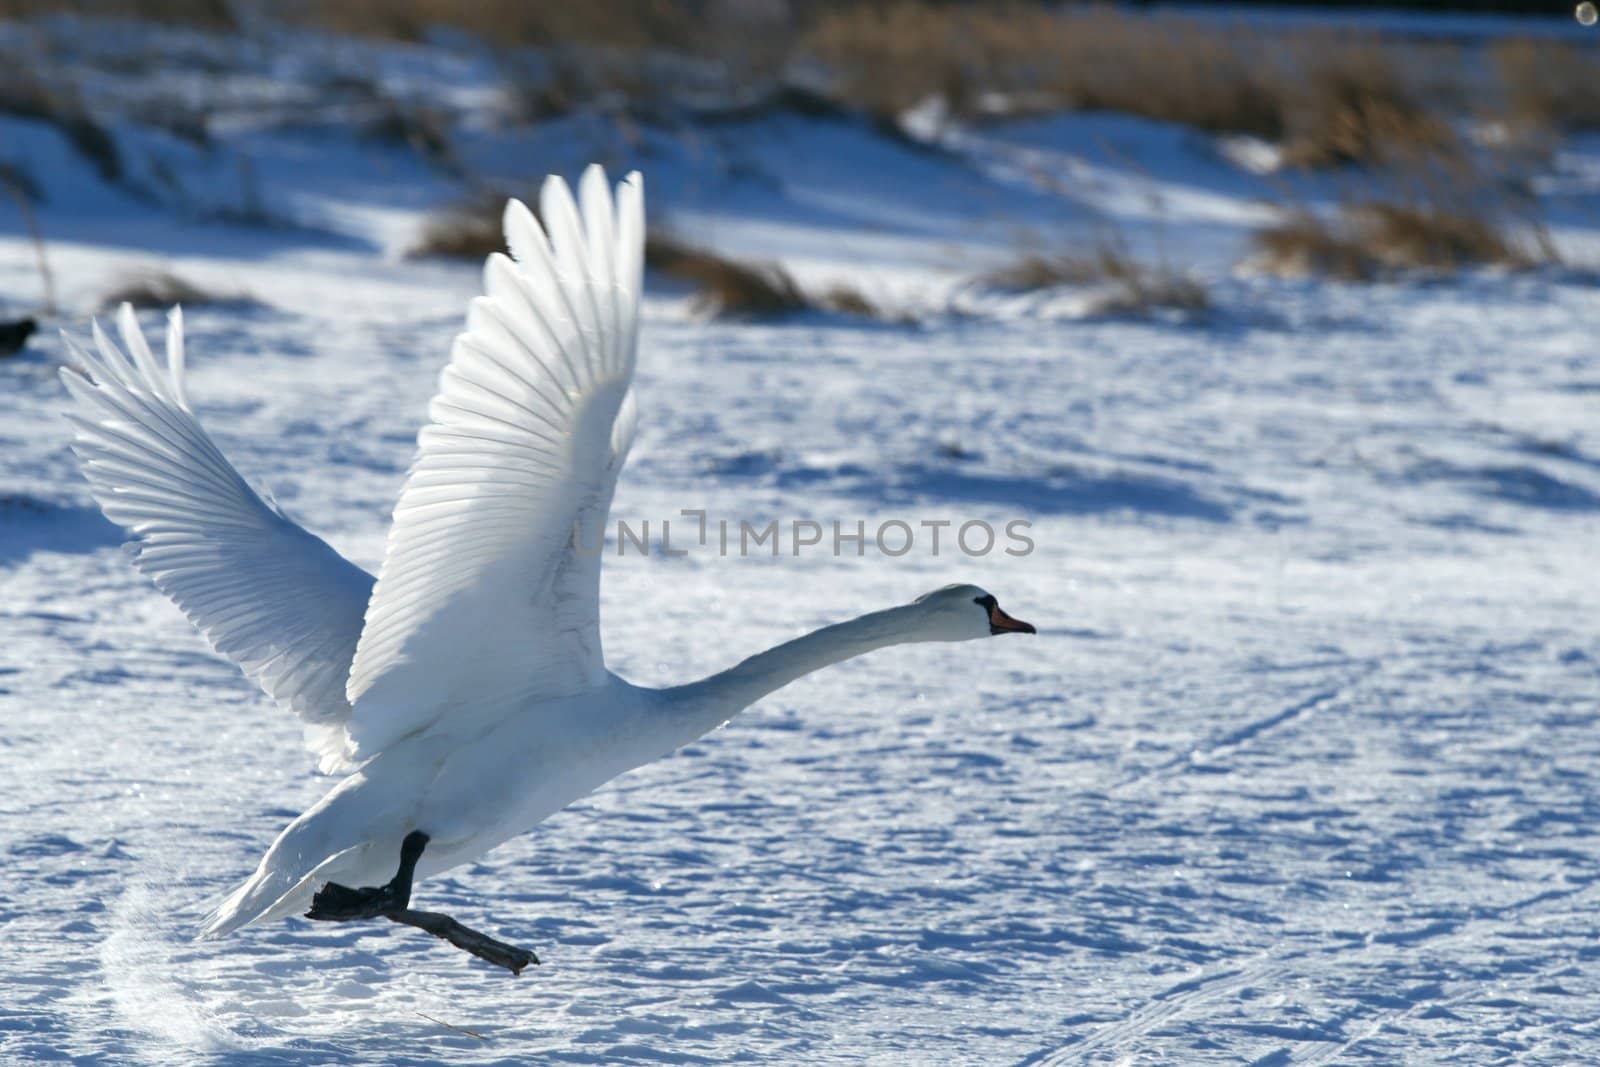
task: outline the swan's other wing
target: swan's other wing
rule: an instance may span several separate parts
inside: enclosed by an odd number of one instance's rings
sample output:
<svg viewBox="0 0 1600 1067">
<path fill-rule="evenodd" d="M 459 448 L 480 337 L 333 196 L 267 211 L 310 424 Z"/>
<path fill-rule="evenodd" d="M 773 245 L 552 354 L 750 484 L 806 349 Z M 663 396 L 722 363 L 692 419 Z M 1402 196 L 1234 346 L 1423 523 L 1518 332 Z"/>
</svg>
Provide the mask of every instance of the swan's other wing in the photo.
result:
<svg viewBox="0 0 1600 1067">
<path fill-rule="evenodd" d="M 598 623 L 599 543 L 633 426 L 630 386 L 634 368 L 644 235 L 642 183 L 636 173 L 618 185 L 615 208 L 603 172 L 590 166 L 579 186 L 580 208 L 563 180 L 547 179 L 540 198 L 543 226 L 521 202 L 507 204 L 506 237 L 515 260 L 493 254 L 485 267 L 487 295 L 471 302 L 467 331 L 456 339 L 400 498 L 349 680 L 353 754 L 362 759 L 454 712 L 513 699 L 552 698 L 584 691 L 605 678 Z"/>
<path fill-rule="evenodd" d="M 343 724 L 351 712 L 344 690 L 373 579 L 316 537 L 261 500 L 223 456 L 190 409 L 184 386 L 184 349 L 181 311 L 169 316 L 166 370 L 160 369 L 127 303 L 117 313 L 124 351 L 95 324 L 96 355 L 70 337 L 65 338 L 81 369 L 63 368 L 62 377 L 77 405 L 65 414 L 77 430 L 72 446 L 102 512 L 137 538 L 130 546 L 137 567 L 180 607 L 216 650 L 235 662 L 271 696 L 306 722 L 306 740 L 325 772 L 345 768 Z"/>
</svg>

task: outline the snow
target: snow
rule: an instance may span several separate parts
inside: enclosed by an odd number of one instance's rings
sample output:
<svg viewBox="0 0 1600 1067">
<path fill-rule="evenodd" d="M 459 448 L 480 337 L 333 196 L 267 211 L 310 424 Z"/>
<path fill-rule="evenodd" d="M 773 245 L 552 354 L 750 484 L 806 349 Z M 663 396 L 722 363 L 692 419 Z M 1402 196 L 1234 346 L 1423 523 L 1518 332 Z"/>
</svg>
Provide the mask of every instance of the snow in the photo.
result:
<svg viewBox="0 0 1600 1067">
<path fill-rule="evenodd" d="M 469 867 L 420 885 L 417 902 L 536 950 L 545 964 L 513 980 L 410 929 L 287 921 L 204 944 L 189 940 L 206 907 L 245 876 L 280 826 L 328 788 L 299 745 L 299 726 L 218 659 L 124 560 L 67 454 L 52 336 L 0 366 L 0 745 L 3 749 L 0 1060 L 183 1063 L 1572 1063 L 1596 1058 L 1594 910 L 1600 899 L 1599 589 L 1593 579 L 1600 510 L 1595 289 L 1580 271 L 1497 272 L 1365 286 L 1272 280 L 1233 270 L 1260 215 L 1264 181 L 1191 132 L 1109 116 L 1056 117 L 952 133 L 933 151 L 831 120 L 793 116 L 645 131 L 635 141 L 589 117 L 506 135 L 468 132 L 466 155 L 532 182 L 595 158 L 645 169 L 651 213 L 733 252 L 782 257 L 805 283 L 844 279 L 937 310 L 1017 238 L 1090 240 L 1104 221 L 1205 275 L 1216 310 L 1204 319 L 1079 318 L 1045 303 L 975 295 L 904 327 L 814 316 L 781 323 L 700 322 L 670 295 L 648 302 L 639 374 L 640 438 L 617 493 L 616 517 L 655 524 L 695 507 L 731 521 L 1030 520 L 1033 554 L 779 557 L 625 555 L 606 562 L 603 618 L 612 667 L 635 682 L 680 683 L 796 633 L 962 580 L 979 581 L 1040 636 L 885 651 L 800 682 L 675 755 L 624 777 Z M 460 194 L 459 183 L 403 149 L 316 126 L 241 121 L 190 164 L 172 147 L 176 179 L 228 202 L 216 176 L 249 158 L 279 229 L 248 228 L 106 186 L 44 126 L 0 116 L 0 158 L 23 158 L 51 195 L 40 213 L 69 326 L 77 331 L 112 278 L 156 264 L 260 303 L 187 308 L 191 395 L 212 435 L 244 473 L 356 563 L 375 569 L 414 433 L 479 275 L 474 267 L 401 259 L 429 209 Z M 471 57 L 417 45 L 372 65 L 480 100 Z M 31 249 L 15 214 L 0 213 L 0 294 L 19 310 L 38 291 Z M 286 96 L 318 48 L 295 38 L 239 72 L 263 97 Z M 1557 241 L 1585 248 L 1600 190 L 1577 178 L 1558 184 Z M 1580 177 L 1600 168 L 1595 142 L 1573 140 L 1555 168 Z M 127 152 L 155 138 L 131 123 L 117 127 Z"/>
</svg>

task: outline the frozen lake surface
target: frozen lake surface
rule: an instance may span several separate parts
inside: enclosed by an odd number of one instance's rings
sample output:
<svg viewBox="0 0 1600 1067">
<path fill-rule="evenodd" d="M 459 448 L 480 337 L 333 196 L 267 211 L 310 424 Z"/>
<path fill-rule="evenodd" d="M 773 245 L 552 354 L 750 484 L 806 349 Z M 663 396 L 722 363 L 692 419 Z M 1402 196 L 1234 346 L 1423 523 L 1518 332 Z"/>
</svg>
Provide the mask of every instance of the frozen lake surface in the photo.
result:
<svg viewBox="0 0 1600 1067">
<path fill-rule="evenodd" d="M 699 321 L 659 288 L 647 307 L 639 370 L 640 432 L 613 514 L 653 524 L 693 507 L 730 521 L 1030 520 L 1032 554 L 724 558 L 709 550 L 609 559 L 603 585 L 605 639 L 613 669 L 639 683 L 681 683 L 806 629 L 970 579 L 1041 629 L 1037 638 L 885 650 L 792 686 L 676 755 L 623 777 L 474 865 L 420 884 L 415 901 L 536 949 L 545 963 L 516 980 L 404 927 L 280 922 L 200 945 L 190 939 L 207 906 L 247 875 L 280 827 L 328 788 L 299 745 L 299 726 L 217 658 L 122 556 L 67 453 L 53 337 L 0 367 L 0 849 L 0 1060 L 181 1063 L 1564 1064 L 1596 1060 L 1600 889 L 1600 582 L 1599 298 L 1588 279 L 1561 271 L 1363 287 L 1220 273 L 1202 321 L 1086 318 L 1045 301 L 987 299 L 901 327 L 814 316 L 778 325 Z M 42 216 L 67 304 L 84 312 L 117 272 L 158 261 L 258 302 L 189 309 L 190 391 L 202 419 L 238 468 L 354 561 L 374 569 L 417 426 L 478 274 L 395 255 L 450 183 L 389 148 L 328 152 L 314 133 L 243 134 L 283 208 L 322 225 L 300 233 L 203 224 L 105 188 L 61 153 L 62 198 Z M 872 276 L 890 293 L 955 292 L 953 260 L 982 260 L 1017 220 L 1066 228 L 1121 210 L 1136 238 L 1154 225 L 1188 262 L 1227 259 L 1259 215 L 1255 184 L 1166 127 L 1087 117 L 1022 124 L 928 155 L 822 123 L 727 138 L 756 162 L 697 184 L 696 159 L 657 147 L 640 159 L 657 215 L 701 222 L 733 248 L 792 256 L 798 277 Z M 0 283 L 31 293 L 33 253 L 14 218 L 0 214 Z M 1069 160 L 1083 183 L 1058 196 L 1013 185 L 1023 161 Z M 0 117 L 0 139 L 51 160 L 52 130 Z M 1152 185 L 1168 206 L 1154 223 L 1121 188 Z M 845 162 L 832 174 L 799 170 L 811 142 Z M 563 133 L 567 174 L 601 147 Z M 1146 149 L 1117 177 L 1107 135 Z M 765 167 L 795 177 L 788 185 L 741 177 Z"/>
</svg>

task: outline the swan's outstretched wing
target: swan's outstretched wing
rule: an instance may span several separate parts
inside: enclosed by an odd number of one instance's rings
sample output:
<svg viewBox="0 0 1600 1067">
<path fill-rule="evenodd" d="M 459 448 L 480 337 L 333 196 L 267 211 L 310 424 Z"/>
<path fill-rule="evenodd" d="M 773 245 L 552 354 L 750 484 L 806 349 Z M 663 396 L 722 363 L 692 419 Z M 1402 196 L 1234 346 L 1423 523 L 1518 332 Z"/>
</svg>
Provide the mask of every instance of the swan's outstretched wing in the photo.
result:
<svg viewBox="0 0 1600 1067">
<path fill-rule="evenodd" d="M 563 180 L 547 179 L 540 202 L 544 226 L 515 200 L 505 210 L 506 238 L 515 260 L 493 254 L 485 267 L 487 295 L 471 302 L 467 332 L 457 337 L 397 506 L 386 553 L 349 678 L 353 755 L 363 758 L 459 709 L 530 697 L 552 698 L 583 691 L 604 678 L 598 623 L 599 539 L 633 428 L 628 392 L 634 369 L 644 234 L 642 182 L 635 173 L 618 186 L 615 208 L 603 172 L 591 166 L 579 186 L 580 209 Z"/>
<path fill-rule="evenodd" d="M 137 567 L 177 604 L 217 651 L 233 660 L 271 696 L 306 721 L 307 742 L 325 772 L 344 768 L 344 723 L 351 711 L 344 690 L 373 579 L 322 541 L 267 504 L 242 479 L 203 430 L 189 406 L 184 386 L 184 347 L 181 311 L 171 312 L 166 343 L 167 369 L 159 368 L 129 306 L 124 304 L 117 315 L 124 351 L 94 324 L 95 355 L 69 337 L 65 338 L 82 369 L 63 369 L 62 377 L 77 405 L 67 416 L 77 430 L 73 446 L 95 498 L 108 518 L 126 528 L 136 539 L 131 548 Z"/>
</svg>

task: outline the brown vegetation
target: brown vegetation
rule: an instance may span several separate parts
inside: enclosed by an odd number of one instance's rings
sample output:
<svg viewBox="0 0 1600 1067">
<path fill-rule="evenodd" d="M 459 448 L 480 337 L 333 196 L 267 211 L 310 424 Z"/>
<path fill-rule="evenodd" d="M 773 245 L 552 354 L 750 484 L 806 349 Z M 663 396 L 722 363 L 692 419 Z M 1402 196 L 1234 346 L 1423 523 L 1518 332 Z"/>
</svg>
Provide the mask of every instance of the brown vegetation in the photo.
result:
<svg viewBox="0 0 1600 1067">
<path fill-rule="evenodd" d="M 450 26 L 500 44 L 536 44 L 563 41 L 584 41 L 629 47 L 672 46 L 696 20 L 687 0 L 586 0 L 581 4 L 561 0 L 398 0 L 281 0 L 261 9 L 286 22 L 317 25 L 338 32 L 411 41 L 422 40 L 432 27 Z M 0 0 L 0 18 L 22 18 L 65 11 L 223 29 L 238 29 L 237 4 L 228 0 Z"/>
<path fill-rule="evenodd" d="M 1041 290 L 1063 285 L 1078 285 L 1091 283 L 1103 276 L 1103 272 L 1096 259 L 1028 253 L 1016 260 L 987 272 L 978 278 L 979 283 L 988 287 L 1020 292 Z"/>
<path fill-rule="evenodd" d="M 1326 221 L 1303 209 L 1290 214 L 1280 222 L 1257 232 L 1253 237 L 1261 267 L 1271 273 L 1295 277 L 1318 275 L 1349 281 L 1367 281 L 1375 276 L 1378 264 L 1375 257 L 1346 226 Z"/>
<path fill-rule="evenodd" d="M 991 108 L 993 94 L 1005 94 L 1011 108 L 1068 108 L 1116 110 L 1193 125 L 1205 129 L 1276 137 L 1282 130 L 1282 115 L 1254 57 L 1238 47 L 1229 28 L 1177 17 L 1154 19 L 1109 8 L 1075 9 L 1071 14 L 1034 4 L 947 6 L 906 0 L 888 5 L 837 5 L 819 15 L 802 38 L 799 50 L 821 61 L 833 76 L 836 95 L 876 116 L 893 119 L 929 96 L 940 95 L 957 114 L 981 114 Z"/>
<path fill-rule="evenodd" d="M 741 318 L 770 318 L 812 311 L 867 318 L 885 318 L 882 311 L 857 289 L 840 284 L 819 292 L 805 291 L 781 265 L 736 260 L 661 232 L 652 232 L 647 240 L 645 254 L 647 266 L 665 276 L 690 284 L 696 291 L 703 308 L 714 315 Z"/>
<path fill-rule="evenodd" d="M 1094 6 L 1061 9 L 1029 4 L 941 6 L 917 0 L 889 4 L 833 7 L 818 16 L 801 41 L 800 50 L 819 59 L 833 77 L 835 96 L 880 118 L 895 119 L 928 96 L 940 96 L 957 115 L 980 116 L 996 111 L 1071 109 L 1108 110 L 1187 125 L 1209 132 L 1250 135 L 1284 144 L 1284 161 L 1294 166 L 1386 165 L 1406 156 L 1460 154 L 1459 140 L 1443 113 L 1461 97 L 1462 59 L 1444 46 L 1306 31 L 1269 33 L 1238 25 Z M 1426 85 L 1412 70 L 1428 70 Z"/>
<path fill-rule="evenodd" d="M 653 233 L 646 244 L 646 263 L 653 270 L 693 286 L 707 309 L 717 314 L 754 317 L 774 317 L 807 310 L 811 305 L 790 274 L 779 265 L 740 262 L 661 233 Z"/>
<path fill-rule="evenodd" d="M 284 15 L 292 20 L 314 23 L 339 32 L 420 41 L 433 26 L 449 26 L 501 44 L 595 43 L 633 49 L 684 46 L 686 34 L 699 23 L 684 0 L 585 0 L 581 4 L 563 0 L 475 0 L 467 4 L 454 0 L 343 0 L 339 3 L 297 0 L 282 5 Z"/>
<path fill-rule="evenodd" d="M 1302 211 L 1256 234 L 1255 241 L 1264 269 L 1289 276 L 1324 275 L 1350 281 L 1367 281 L 1405 271 L 1452 272 L 1471 266 L 1492 265 L 1521 268 L 1554 261 L 1557 257 L 1546 235 L 1535 225 L 1518 226 L 1499 213 L 1425 200 L 1404 201 L 1367 201 L 1345 204 L 1336 218 L 1327 220 Z"/>
<path fill-rule="evenodd" d="M 0 18 L 23 18 L 71 11 L 83 14 L 113 17 L 139 18 L 155 22 L 172 23 L 219 29 L 232 29 L 237 27 L 230 0 L 66 0 L 0 0 Z"/>
<path fill-rule="evenodd" d="M 148 272 L 127 274 L 103 295 L 100 302 L 103 308 L 112 308 L 128 303 L 139 309 L 166 309 L 176 305 L 188 307 L 219 304 L 249 305 L 256 302 L 250 297 L 238 292 L 222 292 L 206 289 L 172 272 L 161 270 L 153 270 Z"/>
<path fill-rule="evenodd" d="M 56 127 L 79 154 L 89 161 L 107 182 L 118 182 L 123 174 L 122 158 L 112 135 L 89 114 L 77 92 L 69 86 L 47 84 L 28 68 L 8 66 L 0 70 L 0 114 L 46 122 Z"/>
<path fill-rule="evenodd" d="M 1450 123 L 1427 107 L 1400 67 L 1401 56 L 1375 39 L 1368 42 L 1302 46 L 1307 68 L 1288 91 L 1283 159 L 1288 165 L 1314 168 L 1345 165 L 1407 165 L 1419 159 L 1456 159 L 1466 152 Z"/>
<path fill-rule="evenodd" d="M 761 50 L 788 21 L 785 7 L 756 0 L 721 0 L 708 4 L 694 0 L 479 0 L 277 0 L 270 4 L 239 4 L 233 0 L 0 0 L 0 18 L 24 18 L 69 12 L 87 15 L 133 18 L 219 30 L 237 30 L 266 16 L 284 23 L 316 26 L 338 33 L 406 41 L 422 41 L 434 28 L 449 27 L 499 46 L 587 44 L 630 50 L 666 49 L 728 56 L 737 48 Z M 753 35 L 748 30 L 756 23 L 766 32 Z"/>
<path fill-rule="evenodd" d="M 645 257 L 648 268 L 693 287 L 706 311 L 721 316 L 763 318 L 817 310 L 858 317 L 881 317 L 880 311 L 862 292 L 840 285 L 815 294 L 802 289 L 788 272 L 778 264 L 744 262 L 719 254 L 658 230 L 647 235 Z M 414 257 L 432 256 L 475 260 L 506 250 L 502 224 L 505 195 L 487 191 L 448 208 L 427 223 L 420 241 L 407 254 Z"/>
<path fill-rule="evenodd" d="M 956 115 L 1060 109 L 1109 110 L 1192 126 L 1210 132 L 1252 135 L 1283 144 L 1285 161 L 1297 166 L 1390 165 L 1397 155 L 1459 154 L 1462 150 L 1450 121 L 1486 104 L 1468 69 L 1476 56 L 1444 44 L 1286 28 L 1262 30 L 1238 23 L 1098 4 L 1062 5 L 1022 2 L 952 4 L 923 0 L 773 4 L 755 0 L 475 0 L 348 0 L 339 4 L 288 0 L 270 7 L 273 18 L 360 35 L 415 40 L 444 25 L 501 45 L 551 45 L 535 69 L 508 72 L 534 118 L 602 99 L 623 99 L 632 107 L 651 107 L 701 78 L 744 89 L 778 84 L 795 59 L 821 68 L 834 101 L 891 123 L 928 97 L 941 97 Z M 1570 128 L 1600 126 L 1600 58 L 1582 45 L 1511 40 L 1493 48 L 1505 109 L 1515 118 Z M 235 7 L 225 0 L 0 0 L 0 17 L 72 10 L 232 27 Z M 407 141 L 438 162 L 450 159 L 437 115 L 392 105 L 373 122 L 375 131 Z M 76 135 L 87 146 L 96 134 L 83 126 Z M 716 60 L 672 64 L 672 55 Z"/>
<path fill-rule="evenodd" d="M 1513 39 L 1490 47 L 1498 93 L 1483 93 L 1467 68 L 1481 54 L 1434 42 L 1283 28 L 1265 31 L 1217 20 L 1109 6 L 1012 2 L 953 4 L 924 0 L 764 4 L 757 0 L 500 0 L 352 0 L 339 4 L 289 0 L 271 7 L 273 18 L 362 35 L 415 39 L 444 24 L 502 45 L 550 45 L 527 70 L 506 69 L 530 118 L 608 100 L 633 110 L 654 106 L 708 71 L 757 70 L 765 91 L 732 96 L 758 107 L 811 105 L 852 110 L 894 127 L 908 109 L 934 96 L 964 118 L 1049 109 L 1108 110 L 1273 141 L 1289 167 L 1373 167 L 1407 194 L 1347 204 L 1331 220 L 1296 212 L 1256 237 L 1262 260 L 1273 270 L 1369 279 L 1404 270 L 1450 270 L 1477 263 L 1520 265 L 1553 259 L 1548 239 L 1496 204 L 1527 164 L 1517 156 L 1548 130 L 1600 128 L 1600 55 L 1578 44 Z M 806 293 L 781 266 L 732 260 L 657 233 L 648 249 L 652 268 L 689 282 L 721 314 L 775 315 L 816 308 L 856 315 L 880 314 L 860 292 Z M 1102 286 L 1125 310 L 1146 307 L 1204 308 L 1205 290 L 1180 273 L 1139 263 L 1114 244 L 1085 257 L 1030 254 L 981 281 L 1018 290 L 1069 284 Z M 54 123 L 109 181 L 123 174 L 116 142 L 70 88 L 57 88 L 21 66 L 0 73 L 0 112 Z M 501 195 L 485 193 L 434 217 L 411 254 L 479 258 L 501 249 Z M 0 18 L 71 9 L 217 27 L 234 25 L 229 0 L 0 0 Z M 368 133 L 404 142 L 445 168 L 455 168 L 447 114 L 394 100 L 374 84 L 356 87 L 372 110 Z M 828 85 L 819 99 L 777 89 L 793 59 L 822 70 Z M 1479 128 L 1504 131 L 1492 145 L 1472 145 L 1457 129 L 1483 118 L 1512 120 Z M 203 144 L 204 120 L 189 134 Z"/>
<path fill-rule="evenodd" d="M 452 141 L 452 115 L 448 107 L 428 99 L 416 92 L 399 95 L 374 74 L 337 70 L 314 84 L 314 90 L 338 104 L 342 113 L 351 117 L 363 136 L 371 140 L 406 146 L 422 158 L 449 172 L 459 174 L 462 169 Z"/>
<path fill-rule="evenodd" d="M 36 206 L 42 199 L 41 190 L 29 172 L 19 166 L 0 159 L 0 190 L 14 205 L 22 220 L 34 252 L 36 266 L 40 276 L 43 301 L 43 312 L 53 315 L 58 307 L 53 272 L 50 266 L 46 246 L 36 213 Z"/>
<path fill-rule="evenodd" d="M 1600 59 L 1591 45 L 1575 45 L 1561 42 L 1518 39 L 1497 44 L 1493 51 L 1495 65 L 1506 94 L 1508 110 L 1513 118 L 1522 122 L 1559 129 L 1600 129 Z"/>
<path fill-rule="evenodd" d="M 1138 260 L 1119 243 L 1104 240 L 1091 255 L 1028 253 L 1014 262 L 980 276 L 979 283 L 990 287 L 1018 291 L 1031 291 L 1064 286 L 1097 286 L 1090 310 L 1096 314 L 1145 314 L 1159 309 L 1199 314 L 1209 308 L 1209 293 L 1197 280 L 1164 264 L 1152 265 Z"/>
<path fill-rule="evenodd" d="M 429 218 L 417 244 L 407 251 L 407 256 L 413 258 L 440 257 L 448 258 L 483 259 L 495 252 L 507 252 L 503 231 L 503 214 L 507 198 L 502 194 L 485 191 L 447 208 Z M 527 202 L 536 205 L 536 198 Z"/>
</svg>

